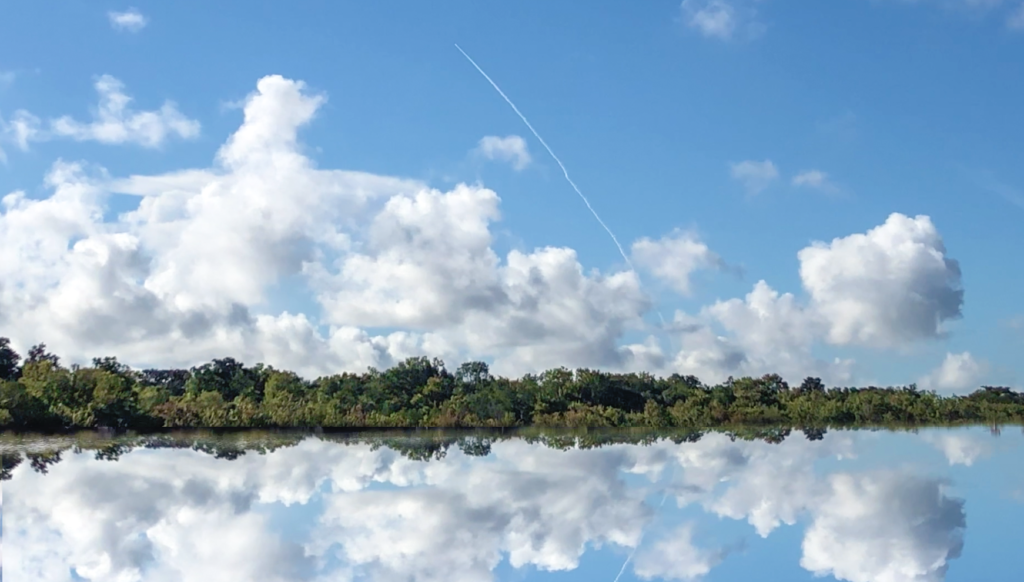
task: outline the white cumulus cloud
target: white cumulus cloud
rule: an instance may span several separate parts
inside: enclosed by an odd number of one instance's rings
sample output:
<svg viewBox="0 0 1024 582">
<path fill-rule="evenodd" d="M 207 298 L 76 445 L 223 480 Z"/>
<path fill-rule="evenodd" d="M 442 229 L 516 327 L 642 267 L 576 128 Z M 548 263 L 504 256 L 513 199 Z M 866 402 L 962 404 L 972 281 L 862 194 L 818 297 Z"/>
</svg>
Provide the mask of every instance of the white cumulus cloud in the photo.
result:
<svg viewBox="0 0 1024 582">
<path fill-rule="evenodd" d="M 928 217 L 893 214 L 881 225 L 863 233 L 835 239 L 830 243 L 816 242 L 798 252 L 801 279 L 808 296 L 806 300 L 774 290 L 766 281 L 759 281 L 744 299 L 721 300 L 703 308 L 695 315 L 677 312 L 672 327 L 678 335 L 683 348 L 668 360 L 667 369 L 717 382 L 731 376 L 778 373 L 795 382 L 807 376 L 817 376 L 832 384 L 847 383 L 853 378 L 854 362 L 850 359 L 821 360 L 812 355 L 815 346 L 825 342 L 837 345 L 859 344 L 875 347 L 892 347 L 942 336 L 941 323 L 959 316 L 963 299 L 958 262 L 947 257 L 940 235 Z"/>
<path fill-rule="evenodd" d="M 815 312 L 802 305 L 792 293 L 781 294 L 760 280 L 744 299 L 721 300 L 703 308 L 696 318 L 680 312 L 675 315 L 675 328 L 679 330 L 682 347 L 668 366 L 674 371 L 695 375 L 706 381 L 723 381 L 729 376 L 758 376 L 769 373 L 777 373 L 792 381 L 798 381 L 807 376 L 817 376 L 829 383 L 838 384 L 850 380 L 853 360 L 822 361 L 813 355 L 812 348 L 823 336 L 824 324 Z M 728 335 L 717 335 L 715 328 L 722 328 Z"/>
<path fill-rule="evenodd" d="M 928 218 L 893 214 L 882 226 L 827 243 L 816 243 L 798 253 L 806 297 L 781 292 L 760 280 L 745 297 L 719 300 L 691 314 L 678 312 L 667 327 L 673 338 L 657 337 L 644 319 L 654 305 L 635 272 L 586 270 L 573 248 L 544 246 L 500 254 L 494 250 L 494 226 L 501 218 L 499 193 L 482 186 L 458 185 L 444 192 L 416 180 L 319 167 L 303 154 L 298 132 L 313 120 L 326 99 L 298 81 L 268 75 L 243 102 L 244 119 L 207 167 L 177 169 L 164 174 L 115 177 L 82 163 L 57 161 L 46 178 L 47 195 L 40 198 L 13 191 L 0 204 L 0 324 L 20 351 L 41 340 L 72 363 L 111 354 L 134 366 L 188 366 L 227 354 L 251 363 L 260 361 L 309 375 L 387 367 L 409 356 L 427 355 L 451 362 L 486 359 L 495 373 L 512 376 L 560 366 L 691 374 L 712 382 L 735 376 L 778 372 L 794 383 L 811 374 L 833 384 L 850 382 L 855 370 L 852 359 L 821 359 L 813 353 L 819 343 L 893 345 L 937 337 L 940 323 L 957 315 L 962 298 L 957 262 L 946 257 L 939 234 Z M 692 292 L 692 273 L 703 268 L 724 268 L 723 260 L 693 233 L 676 230 L 658 239 L 640 238 L 631 247 L 635 263 L 681 294 Z M 316 306 L 295 314 L 271 304 L 271 290 L 285 281 L 302 287 Z M 114 193 L 137 195 L 138 208 L 109 219 L 109 196 Z M 623 342 L 627 333 L 640 333 L 635 343 Z"/>
<path fill-rule="evenodd" d="M 73 361 L 89 360 L 99 349 L 136 365 L 188 365 L 229 352 L 242 360 L 263 361 L 311 375 L 386 366 L 411 355 L 493 357 L 496 372 L 515 373 L 560 365 L 649 367 L 660 355 L 651 345 L 619 346 L 623 331 L 638 326 L 650 303 L 632 272 L 586 273 L 572 249 L 550 247 L 498 257 L 491 247 L 490 224 L 499 218 L 497 194 L 483 187 L 459 186 L 445 193 L 415 181 L 348 171 L 316 169 L 300 152 L 296 132 L 312 119 L 325 97 L 309 93 L 302 83 L 271 75 L 261 80 L 245 103 L 243 124 L 220 150 L 212 167 L 116 179 L 89 175 L 81 165 L 59 162 L 48 177 L 51 196 L 37 201 L 17 192 L 6 196 L 0 226 L 6 276 L 0 290 L 0 320 L 21 348 L 41 340 Z M 322 314 L 263 313 L 268 289 L 285 277 L 299 277 L 318 298 Z M 138 208 L 106 223 L 102 218 L 110 191 L 140 195 Z M 366 330 L 381 327 L 402 327 L 379 337 Z M 325 336 L 317 326 L 330 325 Z"/>
<path fill-rule="evenodd" d="M 926 389 L 944 393 L 969 393 L 980 388 L 979 382 L 987 372 L 988 368 L 987 362 L 976 360 L 969 351 L 960 353 L 947 353 L 941 364 L 934 370 L 919 380 L 920 387 Z"/>
<path fill-rule="evenodd" d="M 657 240 L 644 237 L 634 242 L 631 249 L 633 261 L 639 266 L 647 269 L 659 279 L 666 282 L 676 291 L 684 295 L 691 295 L 691 276 L 696 270 L 724 266 L 724 261 L 694 234 L 677 230 Z"/>
<path fill-rule="evenodd" d="M 863 233 L 835 239 L 830 243 L 816 242 L 798 253 L 801 279 L 811 298 L 814 309 L 828 325 L 828 340 L 835 344 L 862 344 L 882 347 L 897 345 L 910 341 L 941 336 L 941 323 L 960 317 L 963 298 L 960 267 L 957 261 L 948 257 L 941 236 L 928 216 L 910 217 L 894 212 L 883 224 Z"/>
</svg>

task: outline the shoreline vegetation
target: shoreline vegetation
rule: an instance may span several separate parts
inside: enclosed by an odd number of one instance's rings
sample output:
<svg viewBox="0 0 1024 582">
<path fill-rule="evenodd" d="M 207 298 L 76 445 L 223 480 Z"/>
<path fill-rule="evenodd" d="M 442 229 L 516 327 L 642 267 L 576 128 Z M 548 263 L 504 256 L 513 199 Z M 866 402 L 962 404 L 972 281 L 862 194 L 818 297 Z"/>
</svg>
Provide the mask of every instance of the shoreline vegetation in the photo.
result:
<svg viewBox="0 0 1024 582">
<path fill-rule="evenodd" d="M 719 385 L 706 385 L 694 376 L 657 377 L 644 373 L 610 373 L 593 370 L 559 368 L 515 379 L 492 376 L 485 362 L 466 362 L 451 373 L 439 359 L 410 358 L 386 370 L 338 374 L 307 380 L 292 372 L 261 364 L 248 366 L 228 356 L 190 369 L 132 369 L 112 357 L 94 358 L 92 367 L 66 366 L 42 344 L 32 347 L 24 361 L 10 346 L 9 339 L 0 337 L 0 430 L 52 432 L 102 428 L 143 432 L 180 428 L 314 428 L 333 429 L 587 427 L 703 430 L 738 426 L 765 427 L 852 427 L 890 425 L 909 427 L 960 424 L 1018 424 L 1024 422 L 1024 394 L 1005 387 L 983 386 L 967 396 L 944 396 L 909 385 L 900 387 L 827 387 L 817 378 L 809 377 L 792 386 L 776 374 L 729 379 Z"/>
</svg>

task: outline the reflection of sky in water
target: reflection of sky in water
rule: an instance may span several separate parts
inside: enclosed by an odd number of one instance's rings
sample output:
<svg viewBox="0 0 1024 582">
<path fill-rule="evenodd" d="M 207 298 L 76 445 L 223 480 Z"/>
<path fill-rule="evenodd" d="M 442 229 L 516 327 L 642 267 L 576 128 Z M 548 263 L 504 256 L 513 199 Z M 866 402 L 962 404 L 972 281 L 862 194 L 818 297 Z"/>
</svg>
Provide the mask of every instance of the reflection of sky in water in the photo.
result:
<svg viewBox="0 0 1024 582">
<path fill-rule="evenodd" d="M 251 452 L 231 462 L 188 450 L 136 449 L 112 463 L 69 452 L 43 476 L 22 462 L 3 485 L 9 507 L 3 516 L 3 568 L 10 581 L 325 581 L 614 581 L 628 556 L 633 556 L 618 580 L 847 580 L 858 582 L 1021 580 L 1024 569 L 1017 550 L 1024 514 L 1024 440 L 1016 428 L 996 439 L 986 428 L 911 433 L 833 432 L 817 443 L 796 432 L 780 445 L 708 435 L 698 443 L 608 446 L 596 449 L 561 451 L 516 440 L 495 443 L 488 457 L 467 456 L 453 446 L 443 460 L 413 461 L 387 448 L 331 443 L 313 439 L 263 455 Z"/>
</svg>

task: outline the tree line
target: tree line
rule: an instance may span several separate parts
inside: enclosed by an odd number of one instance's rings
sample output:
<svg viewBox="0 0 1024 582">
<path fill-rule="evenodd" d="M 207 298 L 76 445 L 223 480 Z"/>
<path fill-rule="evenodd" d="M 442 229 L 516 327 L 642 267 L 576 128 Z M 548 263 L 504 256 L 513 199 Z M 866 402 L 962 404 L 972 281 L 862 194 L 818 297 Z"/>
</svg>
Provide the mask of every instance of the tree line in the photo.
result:
<svg viewBox="0 0 1024 582">
<path fill-rule="evenodd" d="M 658 377 L 645 373 L 611 373 L 594 370 L 559 368 L 511 379 L 492 375 L 484 362 L 466 362 L 451 373 L 441 360 L 414 356 L 386 370 L 336 374 L 308 380 L 293 372 L 262 364 L 247 366 L 230 356 L 187 369 L 132 369 L 112 357 L 94 358 L 91 366 L 65 365 L 41 343 L 31 348 L 24 359 L 11 348 L 8 338 L 0 338 L 0 429 L 49 432 L 98 428 L 145 431 L 173 428 L 273 428 L 560 427 L 710 428 L 744 425 L 813 427 L 883 425 L 927 425 L 973 423 L 1019 423 L 1024 421 L 1024 394 L 1005 387 L 983 386 L 967 396 L 941 396 L 913 385 L 898 387 L 827 387 L 816 377 L 791 386 L 777 374 L 730 379 L 715 385 L 704 384 L 693 375 Z"/>
</svg>

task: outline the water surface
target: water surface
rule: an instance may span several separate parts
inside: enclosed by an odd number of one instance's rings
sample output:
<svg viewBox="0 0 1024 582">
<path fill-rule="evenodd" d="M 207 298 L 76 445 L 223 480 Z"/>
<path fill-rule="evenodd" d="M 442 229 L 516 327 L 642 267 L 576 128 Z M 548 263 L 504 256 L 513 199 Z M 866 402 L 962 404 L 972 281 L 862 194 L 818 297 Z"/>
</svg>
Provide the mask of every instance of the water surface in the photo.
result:
<svg viewBox="0 0 1024 582">
<path fill-rule="evenodd" d="M 546 433 L 520 437 L 487 434 L 347 435 L 249 433 L 221 436 L 193 433 L 115 439 L 95 434 L 40 438 L 4 436 L 3 573 L 13 581 L 393 581 L 397 582 L 671 580 L 748 581 L 848 580 L 855 582 L 948 581 L 1015 581 L 1024 580 L 1024 561 L 1018 552 L 1024 528 L 1024 439 L 1020 429 L 961 428 L 902 432 L 868 431 L 795 432 L 748 440 L 724 433 L 659 435 Z"/>
</svg>

